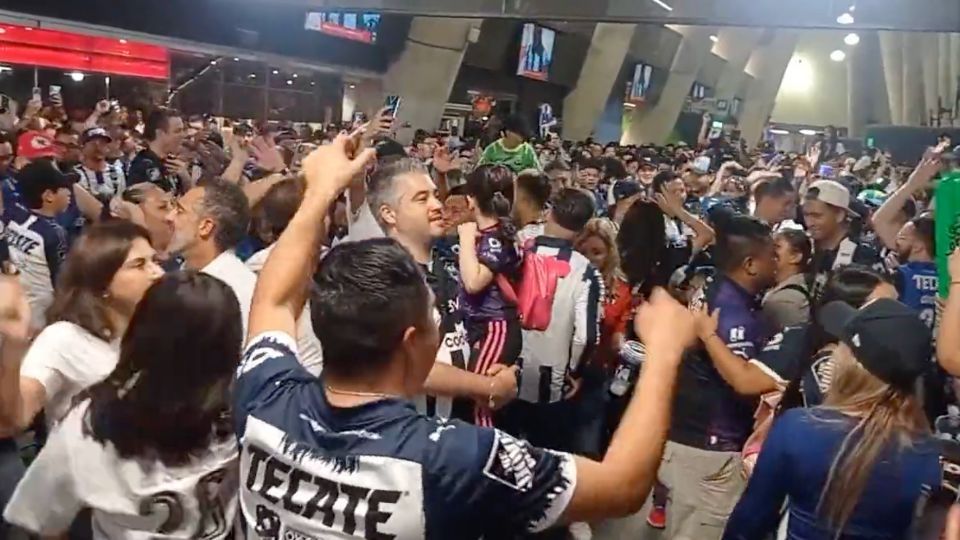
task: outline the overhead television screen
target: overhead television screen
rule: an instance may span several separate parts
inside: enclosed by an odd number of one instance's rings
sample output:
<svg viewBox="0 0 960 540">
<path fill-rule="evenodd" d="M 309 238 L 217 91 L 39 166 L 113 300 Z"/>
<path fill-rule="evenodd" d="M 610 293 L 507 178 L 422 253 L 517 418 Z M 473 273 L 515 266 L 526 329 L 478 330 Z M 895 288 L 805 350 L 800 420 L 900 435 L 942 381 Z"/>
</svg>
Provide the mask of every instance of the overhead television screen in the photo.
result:
<svg viewBox="0 0 960 540">
<path fill-rule="evenodd" d="M 647 64 L 639 63 L 635 67 L 631 81 L 628 86 L 627 100 L 631 102 L 642 102 L 647 99 L 653 76 L 653 66 Z"/>
<path fill-rule="evenodd" d="M 308 12 L 306 17 L 305 30 L 317 31 L 334 36 L 371 44 L 376 42 L 381 16 L 377 13 L 364 13 L 331 11 L 332 12 Z"/>
<path fill-rule="evenodd" d="M 553 59 L 553 52 L 556 35 L 554 30 L 531 23 L 526 23 L 523 27 L 517 74 L 521 76 L 543 81 L 548 80 L 549 69 Z"/>
<path fill-rule="evenodd" d="M 706 86 L 698 82 L 694 82 L 692 86 L 690 91 L 690 95 L 691 99 L 695 102 L 703 100 L 707 97 L 708 90 Z"/>
</svg>

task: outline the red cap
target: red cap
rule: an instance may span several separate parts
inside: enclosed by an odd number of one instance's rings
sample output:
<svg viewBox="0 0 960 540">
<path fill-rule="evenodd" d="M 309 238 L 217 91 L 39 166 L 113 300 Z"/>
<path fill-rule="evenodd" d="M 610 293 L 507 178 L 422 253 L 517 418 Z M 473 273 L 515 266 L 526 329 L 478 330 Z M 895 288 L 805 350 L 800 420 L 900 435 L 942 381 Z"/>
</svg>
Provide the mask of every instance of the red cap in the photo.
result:
<svg viewBox="0 0 960 540">
<path fill-rule="evenodd" d="M 57 157 L 57 152 L 51 139 L 38 131 L 27 131 L 20 135 L 17 146 L 17 156 L 31 160 L 48 157 Z"/>
</svg>

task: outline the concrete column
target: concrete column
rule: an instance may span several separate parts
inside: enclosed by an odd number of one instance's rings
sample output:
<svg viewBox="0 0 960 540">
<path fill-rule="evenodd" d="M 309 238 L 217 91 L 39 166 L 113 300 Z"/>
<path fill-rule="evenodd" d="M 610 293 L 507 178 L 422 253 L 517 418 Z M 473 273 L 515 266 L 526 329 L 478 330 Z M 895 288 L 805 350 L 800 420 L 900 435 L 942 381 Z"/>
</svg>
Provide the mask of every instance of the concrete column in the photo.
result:
<svg viewBox="0 0 960 540">
<path fill-rule="evenodd" d="M 598 23 L 595 28 L 591 42 L 576 85 L 564 100 L 563 115 L 563 138 L 567 140 L 584 140 L 589 136 L 605 107 L 613 86 L 619 75 L 632 40 L 636 25 L 630 24 Z"/>
<path fill-rule="evenodd" d="M 925 33 L 921 35 L 921 46 L 924 93 L 923 92 L 925 106 L 924 115 L 925 123 L 930 126 L 930 117 L 938 114 L 939 80 L 939 47 L 937 34 L 931 33 Z"/>
<path fill-rule="evenodd" d="M 629 131 L 624 137 L 625 144 L 655 143 L 660 144 L 665 142 L 672 132 L 686 99 L 704 60 L 711 49 L 712 43 L 709 37 L 714 32 L 714 28 L 694 26 L 680 26 L 675 27 L 683 36 L 673 60 L 666 84 L 655 106 L 645 111 L 634 112 Z"/>
<path fill-rule="evenodd" d="M 762 29 L 729 27 L 721 29 L 718 34 L 718 41 L 712 50 L 727 62 L 721 73 L 715 88 L 715 96 L 717 100 L 725 100 L 730 105 L 737 96 L 747 75 L 744 70 L 751 55 L 763 33 Z"/>
<path fill-rule="evenodd" d="M 396 61 L 388 68 L 383 80 L 384 92 L 388 95 L 398 95 L 402 97 L 402 103 L 397 117 L 398 125 L 405 126 L 398 129 L 397 139 L 405 143 L 410 141 L 416 129 L 435 130 L 439 125 L 444 108 L 459 70 L 464 53 L 469 43 L 469 36 L 472 28 L 479 28 L 480 20 L 472 19 L 418 17 L 413 19 L 404 50 Z"/>
<path fill-rule="evenodd" d="M 879 34 L 884 76 L 886 83 L 889 103 L 891 122 L 896 125 L 904 124 L 903 115 L 903 34 L 898 32 L 882 31 Z"/>
<path fill-rule="evenodd" d="M 798 32 L 779 28 L 770 44 L 754 51 L 748 63 L 748 70 L 754 74 L 755 80 L 748 90 L 740 120 L 741 133 L 750 148 L 757 143 L 773 110 L 777 94 L 781 85 L 784 74 L 797 45 Z"/>
<path fill-rule="evenodd" d="M 938 43 L 938 95 L 940 99 L 941 106 L 945 108 L 951 108 L 949 104 L 953 101 L 950 95 L 950 39 L 949 34 L 942 33 L 937 35 Z"/>
<path fill-rule="evenodd" d="M 956 108 L 956 104 L 958 92 L 958 85 L 960 85 L 960 33 L 954 33 L 949 35 L 950 67 L 949 93 L 948 108 L 954 111 L 954 117 L 960 116 Z"/>
<path fill-rule="evenodd" d="M 903 57 L 903 124 L 911 126 L 919 126 L 925 123 L 923 80 L 923 60 L 922 56 L 923 44 L 923 36 L 918 33 L 913 32 L 904 34 Z"/>
<path fill-rule="evenodd" d="M 861 32 L 861 42 L 850 49 L 846 59 L 847 75 L 847 94 L 848 126 L 849 136 L 860 137 L 864 135 L 866 125 L 870 123 L 889 122 L 888 101 L 885 91 L 885 82 L 882 75 L 879 40 L 875 32 Z"/>
</svg>

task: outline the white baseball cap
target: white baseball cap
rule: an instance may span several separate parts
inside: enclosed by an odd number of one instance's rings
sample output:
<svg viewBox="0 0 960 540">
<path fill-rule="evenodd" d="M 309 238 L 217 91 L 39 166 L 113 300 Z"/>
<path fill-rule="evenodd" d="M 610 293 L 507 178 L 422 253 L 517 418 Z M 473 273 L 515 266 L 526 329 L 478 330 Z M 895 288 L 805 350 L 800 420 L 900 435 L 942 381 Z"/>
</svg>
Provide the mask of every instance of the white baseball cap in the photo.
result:
<svg viewBox="0 0 960 540">
<path fill-rule="evenodd" d="M 848 189 L 842 184 L 836 181 L 830 180 L 819 180 L 809 185 L 806 197 L 808 199 L 818 200 L 832 206 L 850 211 L 850 194 Z"/>
</svg>

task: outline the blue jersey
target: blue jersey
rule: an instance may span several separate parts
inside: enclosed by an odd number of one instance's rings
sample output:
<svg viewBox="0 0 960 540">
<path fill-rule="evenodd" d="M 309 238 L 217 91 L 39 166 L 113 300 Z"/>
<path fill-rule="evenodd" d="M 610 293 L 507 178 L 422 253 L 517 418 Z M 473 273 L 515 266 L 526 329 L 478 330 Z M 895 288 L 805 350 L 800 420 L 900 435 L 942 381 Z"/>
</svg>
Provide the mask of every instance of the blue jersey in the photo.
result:
<svg viewBox="0 0 960 540">
<path fill-rule="evenodd" d="M 322 381 L 305 371 L 297 360 L 294 338 L 282 332 L 268 332 L 252 339 L 239 366 L 234 393 L 234 416 L 241 447 L 241 507 L 246 528 L 263 539 L 299 538 L 448 539 L 507 538 L 518 532 L 538 532 L 555 524 L 572 498 L 576 480 L 576 466 L 571 456 L 534 448 L 497 430 L 422 416 L 409 401 L 389 398 L 350 408 L 336 408 L 327 402 Z"/>
<path fill-rule="evenodd" d="M 4 237 L 9 249 L 10 260 L 19 272 L 19 277 L 32 311 L 33 322 L 39 328 L 43 328 L 46 309 L 52 304 L 54 285 L 59 270 L 66 255 L 68 247 L 66 232 L 54 218 L 45 216 L 26 210 L 21 207 L 12 207 L 9 215 L 5 215 Z"/>
<path fill-rule="evenodd" d="M 938 276 L 936 262 L 908 262 L 898 267 L 896 272 L 895 279 L 901 302 L 915 309 L 925 324 L 933 330 L 936 323 L 936 300 L 938 292 Z"/>
<path fill-rule="evenodd" d="M 670 440 L 681 444 L 711 451 L 739 451 L 752 430 L 756 400 L 740 396 L 720 375 L 704 348 L 688 351 L 679 371 Z M 746 362 L 755 363 L 769 336 L 768 330 L 756 298 L 730 279 L 721 275 L 707 284 L 705 288 L 697 293 L 692 302 L 693 307 L 699 307 L 705 303 L 711 313 L 716 309 L 720 310 L 717 334 L 731 351 Z"/>
</svg>

